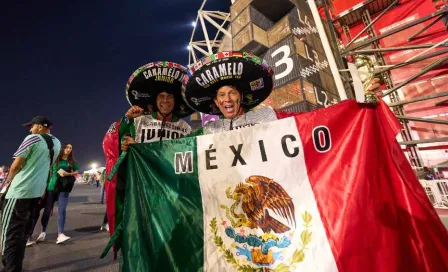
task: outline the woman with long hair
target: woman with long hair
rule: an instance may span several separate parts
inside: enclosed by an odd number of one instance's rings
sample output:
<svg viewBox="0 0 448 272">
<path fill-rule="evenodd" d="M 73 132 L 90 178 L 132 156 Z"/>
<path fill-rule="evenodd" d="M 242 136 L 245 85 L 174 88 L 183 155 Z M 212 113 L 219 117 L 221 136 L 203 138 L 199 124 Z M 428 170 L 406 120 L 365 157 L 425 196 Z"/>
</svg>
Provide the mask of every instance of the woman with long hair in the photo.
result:
<svg viewBox="0 0 448 272">
<path fill-rule="evenodd" d="M 73 147 L 70 143 L 64 146 L 55 163 L 53 166 L 53 172 L 54 176 L 58 176 L 57 180 L 57 184 L 59 193 L 58 198 L 58 236 L 56 244 L 63 243 L 71 238 L 63 234 L 64 230 L 66 218 L 66 210 L 69 200 L 69 195 L 72 189 L 74 184 L 75 178 L 73 180 L 73 184 L 68 185 L 68 189 L 65 184 L 61 184 L 61 177 L 75 177 L 78 173 L 79 168 L 74 157 L 73 151 Z"/>
<path fill-rule="evenodd" d="M 44 200 L 44 211 L 41 220 L 42 231 L 35 242 L 44 242 L 46 235 L 46 230 L 55 201 L 58 201 L 58 235 L 56 244 L 60 244 L 67 241 L 71 238 L 65 235 L 64 234 L 64 229 L 66 218 L 66 210 L 68 203 L 70 192 L 74 184 L 68 184 L 69 189 L 63 179 L 67 180 L 67 177 L 72 177 L 71 179 L 74 181 L 79 169 L 73 154 L 73 146 L 70 144 L 64 144 L 55 162 L 52 166 L 52 170 L 51 177 L 48 184 Z M 29 242 L 30 245 L 33 242 Z"/>
</svg>

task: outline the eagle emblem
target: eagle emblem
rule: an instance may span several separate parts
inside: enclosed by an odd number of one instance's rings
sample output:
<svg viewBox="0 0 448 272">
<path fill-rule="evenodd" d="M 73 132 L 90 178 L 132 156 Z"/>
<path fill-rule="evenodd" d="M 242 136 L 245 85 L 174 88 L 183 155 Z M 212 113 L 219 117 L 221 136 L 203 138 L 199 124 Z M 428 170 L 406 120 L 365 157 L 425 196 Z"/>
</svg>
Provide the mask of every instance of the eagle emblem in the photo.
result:
<svg viewBox="0 0 448 272">
<path fill-rule="evenodd" d="M 292 199 L 284 189 L 278 183 L 271 179 L 261 176 L 251 176 L 245 180 L 245 183 L 238 184 L 232 195 L 232 199 L 241 199 L 242 203 L 242 211 L 247 215 L 246 226 L 250 228 L 261 228 L 265 233 L 274 232 L 278 234 L 284 233 L 290 230 L 290 228 L 277 220 L 270 215 L 269 211 L 273 212 L 285 219 L 291 224 L 295 225 L 295 211 Z"/>
<path fill-rule="evenodd" d="M 299 236 L 296 235 L 296 212 L 293 199 L 283 187 L 272 178 L 256 175 L 252 175 L 234 187 L 230 187 L 225 191 L 227 199 L 232 201 L 230 207 L 226 205 L 219 205 L 225 212 L 226 218 L 221 219 L 225 234 L 222 238 L 218 233 L 219 228 L 216 218 L 211 219 L 210 225 L 215 244 L 222 252 L 226 252 L 226 261 L 242 271 L 257 271 L 262 268 L 266 271 L 277 271 L 276 268 L 285 267 L 293 267 L 304 260 L 306 247 L 311 241 L 311 234 L 310 230 L 312 217 L 306 210 L 302 215 L 305 228 Z M 231 248 L 227 249 L 224 241 L 231 241 Z M 285 263 L 285 259 L 293 260 L 289 263 Z M 237 257 L 242 258 L 240 263 Z M 294 240 L 300 238 L 300 242 Z"/>
</svg>

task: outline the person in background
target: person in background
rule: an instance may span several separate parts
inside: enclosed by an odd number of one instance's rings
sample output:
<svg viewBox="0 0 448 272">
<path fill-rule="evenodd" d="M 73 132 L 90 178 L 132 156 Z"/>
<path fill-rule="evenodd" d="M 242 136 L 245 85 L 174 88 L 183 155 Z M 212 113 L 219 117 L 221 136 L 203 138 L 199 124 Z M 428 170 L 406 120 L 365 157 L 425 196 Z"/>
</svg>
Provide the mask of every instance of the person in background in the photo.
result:
<svg viewBox="0 0 448 272">
<path fill-rule="evenodd" d="M 70 143 L 63 146 L 63 147 L 52 168 L 52 177 L 49 186 L 55 186 L 58 191 L 58 235 L 57 239 L 56 244 L 61 244 L 71 239 L 67 236 L 64 233 L 65 224 L 66 220 L 66 211 L 69 201 L 69 196 L 74 184 L 74 181 L 79 169 L 78 165 L 74 157 L 73 151 L 73 147 Z M 61 183 L 61 177 L 73 177 L 73 183 L 67 186 Z"/>
<path fill-rule="evenodd" d="M 9 175 L 5 182 L 7 191 L 2 208 L 2 242 L 1 240 L 3 271 L 22 271 L 23 261 L 27 239 L 27 235 L 33 226 L 33 219 L 37 211 L 38 204 L 44 195 L 51 164 L 55 161 L 55 154 L 59 153 L 61 146 L 59 140 L 50 134 L 51 121 L 47 117 L 41 116 L 37 116 L 28 123 L 24 125 L 30 128 L 30 135 L 27 136 L 14 154 L 14 160 L 10 168 Z"/>
<path fill-rule="evenodd" d="M 95 183 L 94 175 L 92 174 L 88 176 L 88 184 L 90 185 L 94 185 Z"/>
<path fill-rule="evenodd" d="M 427 180 L 434 180 L 435 178 L 432 172 L 428 167 L 424 167 L 423 169 L 424 179 Z"/>
<path fill-rule="evenodd" d="M 8 168 L 5 166 L 1 166 L 0 169 L 0 183 L 3 183 L 4 180 L 6 180 L 8 173 Z"/>
<path fill-rule="evenodd" d="M 105 168 L 102 172 L 98 172 L 100 173 L 100 181 L 102 186 L 101 203 L 102 204 L 104 204 L 105 190 L 106 186 L 105 181 L 106 183 L 106 170 Z M 108 219 L 107 214 L 107 205 L 106 207 L 106 211 L 103 220 L 100 230 L 104 230 L 109 231 Z"/>
<path fill-rule="evenodd" d="M 101 196 L 100 203 L 103 204 L 104 204 L 105 190 L 105 168 L 102 172 L 98 171 L 100 186 L 101 184 Z"/>
</svg>

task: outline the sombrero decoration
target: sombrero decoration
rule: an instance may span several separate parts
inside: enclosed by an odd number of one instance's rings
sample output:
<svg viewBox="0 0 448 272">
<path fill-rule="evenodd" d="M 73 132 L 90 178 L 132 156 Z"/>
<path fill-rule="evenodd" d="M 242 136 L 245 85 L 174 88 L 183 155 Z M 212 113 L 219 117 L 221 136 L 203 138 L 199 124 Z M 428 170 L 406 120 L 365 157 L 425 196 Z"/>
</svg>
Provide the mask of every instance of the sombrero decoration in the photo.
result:
<svg viewBox="0 0 448 272">
<path fill-rule="evenodd" d="M 242 100 L 241 107 L 247 111 L 255 107 L 265 100 L 270 94 L 273 88 L 273 71 L 267 63 L 262 59 L 252 54 L 243 52 L 221 52 L 202 59 L 194 65 L 190 66 L 189 73 L 189 80 L 185 81 L 182 88 L 182 95 L 190 107 L 200 112 L 215 115 L 222 115 L 214 102 L 217 90 L 223 86 L 229 85 L 234 86 L 242 93 Z"/>
<path fill-rule="evenodd" d="M 181 65 L 171 62 L 152 62 L 138 68 L 130 77 L 126 85 L 126 98 L 131 105 L 137 105 L 146 110 L 148 105 L 153 106 L 153 111 L 157 111 L 156 99 L 159 94 L 164 91 L 173 94 L 175 98 L 175 105 L 172 114 L 180 118 L 191 115 L 193 111 L 185 102 L 181 94 L 182 83 L 186 80 L 188 80 L 187 69 Z"/>
</svg>

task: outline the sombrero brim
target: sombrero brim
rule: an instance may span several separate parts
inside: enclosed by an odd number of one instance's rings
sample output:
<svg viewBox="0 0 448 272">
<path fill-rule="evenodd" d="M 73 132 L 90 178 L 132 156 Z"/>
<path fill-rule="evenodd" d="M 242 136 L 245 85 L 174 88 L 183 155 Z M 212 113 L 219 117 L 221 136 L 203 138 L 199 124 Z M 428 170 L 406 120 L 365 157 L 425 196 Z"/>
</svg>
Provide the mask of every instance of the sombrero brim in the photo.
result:
<svg viewBox="0 0 448 272">
<path fill-rule="evenodd" d="M 187 69 L 184 67 L 178 64 L 170 62 L 156 62 L 154 63 L 149 63 L 137 69 L 130 78 L 126 86 L 126 98 L 131 105 L 136 105 L 146 109 L 148 105 L 152 106 L 153 111 L 157 111 L 156 99 L 161 92 L 165 92 L 173 94 L 175 98 L 175 105 L 172 114 L 180 118 L 191 115 L 193 111 L 185 102 L 181 94 L 182 84 L 184 81 L 188 80 Z"/>
<path fill-rule="evenodd" d="M 270 94 L 273 88 L 273 82 L 272 78 L 273 72 L 271 68 L 260 58 L 248 53 L 232 52 L 222 52 L 200 60 L 195 66 L 190 67 L 190 77 L 187 83 L 183 85 L 182 95 L 190 107 L 200 112 L 209 114 L 218 115 L 222 114 L 216 106 L 214 100 L 217 90 L 222 87 L 228 85 L 236 87 L 242 94 L 242 108 L 249 110 L 255 107 L 264 101 Z"/>
</svg>

